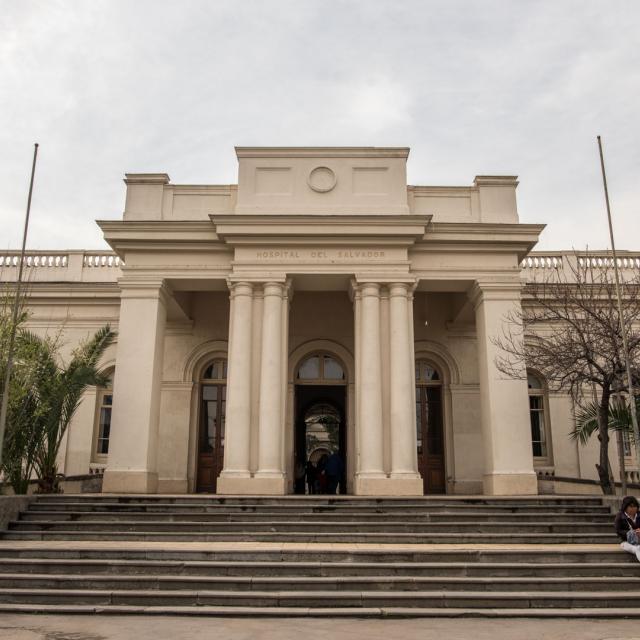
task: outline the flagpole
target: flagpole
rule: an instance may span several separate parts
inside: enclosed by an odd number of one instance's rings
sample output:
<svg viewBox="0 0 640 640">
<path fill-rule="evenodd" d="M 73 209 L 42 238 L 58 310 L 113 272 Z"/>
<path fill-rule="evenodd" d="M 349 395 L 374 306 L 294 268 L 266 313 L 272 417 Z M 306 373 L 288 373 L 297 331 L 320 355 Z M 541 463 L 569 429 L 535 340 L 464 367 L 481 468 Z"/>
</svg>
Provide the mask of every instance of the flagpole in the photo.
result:
<svg viewBox="0 0 640 640">
<path fill-rule="evenodd" d="M 4 385 L 0 410 L 0 465 L 2 464 L 4 444 L 4 439 L 9 398 L 9 390 L 10 378 L 13 365 L 13 360 L 19 307 L 27 236 L 30 213 L 37 156 L 39 144 L 35 142 L 27 206 L 24 226 L 22 246 L 20 255 L 18 273 L 13 306 L 12 321 L 7 356 L 4 380 Z"/>
<path fill-rule="evenodd" d="M 622 299 L 618 264 L 613 231 L 612 220 L 603 153 L 601 137 L 597 135 L 603 182 L 611 246 L 613 256 L 616 291 L 620 328 L 622 339 L 628 386 L 629 401 L 632 423 L 637 462 L 640 463 L 640 430 L 639 430 L 632 376 L 626 332 L 623 315 Z"/>
</svg>

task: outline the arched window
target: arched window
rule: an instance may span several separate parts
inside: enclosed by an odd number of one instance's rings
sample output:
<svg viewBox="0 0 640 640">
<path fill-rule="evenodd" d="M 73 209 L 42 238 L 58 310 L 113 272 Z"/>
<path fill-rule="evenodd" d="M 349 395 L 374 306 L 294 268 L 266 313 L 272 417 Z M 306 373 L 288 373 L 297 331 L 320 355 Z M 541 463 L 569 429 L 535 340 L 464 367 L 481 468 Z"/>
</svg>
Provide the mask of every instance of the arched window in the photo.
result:
<svg viewBox="0 0 640 640">
<path fill-rule="evenodd" d="M 102 387 L 97 387 L 96 392 L 96 408 L 94 424 L 94 432 L 92 458 L 94 462 L 106 462 L 108 456 L 113 400 L 113 369 L 109 374 L 107 384 Z"/>
<path fill-rule="evenodd" d="M 548 458 L 547 417 L 546 404 L 546 387 L 541 377 L 534 373 L 529 371 L 527 374 L 530 419 L 533 456 L 541 461 Z"/>
<path fill-rule="evenodd" d="M 416 418 L 418 467 L 423 479 L 425 493 L 445 493 L 445 488 L 443 412 L 442 403 L 442 376 L 436 367 L 427 360 L 417 360 L 415 364 L 416 390 Z"/>
<path fill-rule="evenodd" d="M 345 375 L 343 367 L 333 356 L 323 353 L 316 353 L 306 358 L 299 366 L 296 379 L 297 383 L 329 384 L 333 385 L 345 382 Z"/>
</svg>

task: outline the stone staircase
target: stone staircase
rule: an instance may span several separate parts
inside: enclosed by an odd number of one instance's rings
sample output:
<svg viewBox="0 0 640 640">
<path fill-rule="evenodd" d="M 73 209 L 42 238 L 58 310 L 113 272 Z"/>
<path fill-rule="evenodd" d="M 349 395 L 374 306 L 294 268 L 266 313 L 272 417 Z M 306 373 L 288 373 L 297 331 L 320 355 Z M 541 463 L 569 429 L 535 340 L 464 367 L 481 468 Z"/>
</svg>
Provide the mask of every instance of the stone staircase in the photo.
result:
<svg viewBox="0 0 640 640">
<path fill-rule="evenodd" d="M 0 539 L 0 611 L 194 614 L 198 615 L 353 616 L 483 616 L 640 617 L 640 564 L 617 546 L 610 510 L 599 498 L 579 497 L 488 498 L 484 497 L 367 498 L 334 496 L 285 497 L 149 496 L 38 496 Z"/>
</svg>

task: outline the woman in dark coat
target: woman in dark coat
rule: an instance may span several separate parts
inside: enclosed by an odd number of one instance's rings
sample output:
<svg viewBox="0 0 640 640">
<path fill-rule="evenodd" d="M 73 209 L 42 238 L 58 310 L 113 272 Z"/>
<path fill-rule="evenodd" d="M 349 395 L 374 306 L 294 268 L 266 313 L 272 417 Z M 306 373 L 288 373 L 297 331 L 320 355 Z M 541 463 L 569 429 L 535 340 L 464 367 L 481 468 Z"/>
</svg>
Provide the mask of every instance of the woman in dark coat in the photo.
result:
<svg viewBox="0 0 640 640">
<path fill-rule="evenodd" d="M 627 496 L 623 498 L 620 510 L 616 516 L 615 521 L 615 526 L 616 532 L 621 540 L 621 548 L 629 553 L 634 554 L 640 562 L 640 520 L 639 505 L 637 499 L 632 496 Z"/>
</svg>

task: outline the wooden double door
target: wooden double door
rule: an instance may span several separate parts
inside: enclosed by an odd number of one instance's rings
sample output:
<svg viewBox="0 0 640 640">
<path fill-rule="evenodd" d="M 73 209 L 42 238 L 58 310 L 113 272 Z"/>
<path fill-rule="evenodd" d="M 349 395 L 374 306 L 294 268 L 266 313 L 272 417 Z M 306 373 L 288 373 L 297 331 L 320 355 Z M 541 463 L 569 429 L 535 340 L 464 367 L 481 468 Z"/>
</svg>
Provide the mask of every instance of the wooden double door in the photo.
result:
<svg viewBox="0 0 640 640">
<path fill-rule="evenodd" d="M 444 438 L 441 376 L 438 371 L 428 364 L 418 362 L 416 366 L 416 413 L 418 468 L 423 480 L 423 489 L 425 494 L 438 494 L 446 492 L 446 481 L 444 451 Z"/>
<path fill-rule="evenodd" d="M 217 479 L 223 468 L 225 433 L 226 390 L 226 361 L 220 360 L 215 362 L 207 368 L 200 385 L 200 397 L 198 450 L 196 492 L 208 492 L 215 493 L 217 489 Z"/>
</svg>

